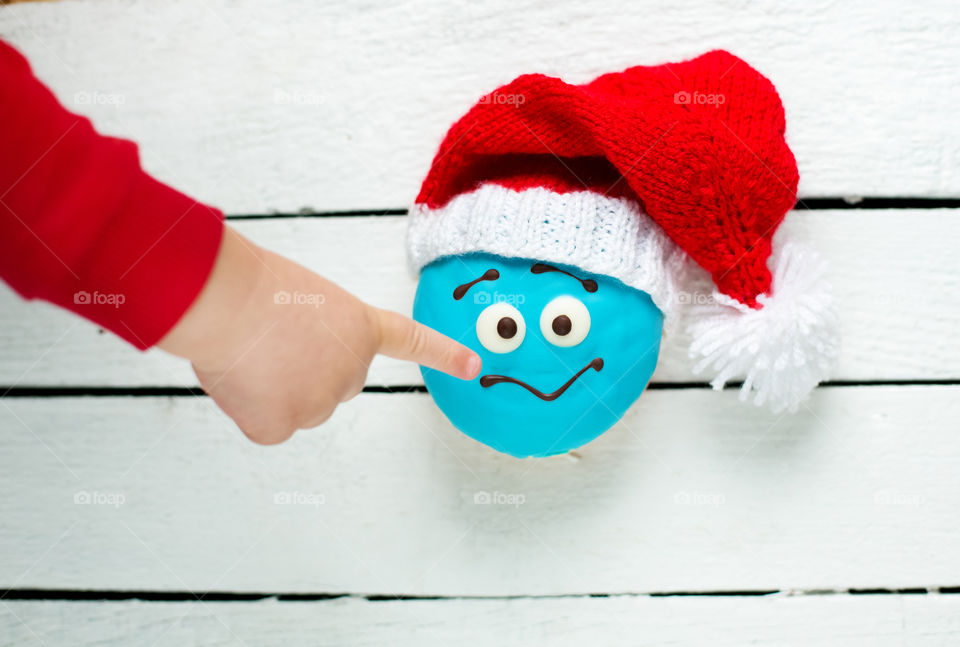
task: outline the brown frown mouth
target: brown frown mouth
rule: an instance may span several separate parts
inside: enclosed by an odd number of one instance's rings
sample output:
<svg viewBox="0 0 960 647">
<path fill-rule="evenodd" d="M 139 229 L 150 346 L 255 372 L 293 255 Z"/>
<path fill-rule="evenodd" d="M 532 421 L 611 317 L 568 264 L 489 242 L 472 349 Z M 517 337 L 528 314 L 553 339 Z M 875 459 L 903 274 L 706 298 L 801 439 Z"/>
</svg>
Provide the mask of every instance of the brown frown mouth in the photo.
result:
<svg viewBox="0 0 960 647">
<path fill-rule="evenodd" d="M 537 397 L 545 401 L 551 401 L 555 400 L 559 397 L 582 375 L 588 370 L 592 368 L 598 372 L 602 370 L 604 365 L 603 359 L 599 357 L 592 360 L 575 374 L 565 383 L 555 391 L 546 394 L 526 383 L 518 379 L 502 375 L 483 375 L 479 380 L 481 387 L 489 387 L 501 383 L 511 383 L 519 385 Z"/>
</svg>

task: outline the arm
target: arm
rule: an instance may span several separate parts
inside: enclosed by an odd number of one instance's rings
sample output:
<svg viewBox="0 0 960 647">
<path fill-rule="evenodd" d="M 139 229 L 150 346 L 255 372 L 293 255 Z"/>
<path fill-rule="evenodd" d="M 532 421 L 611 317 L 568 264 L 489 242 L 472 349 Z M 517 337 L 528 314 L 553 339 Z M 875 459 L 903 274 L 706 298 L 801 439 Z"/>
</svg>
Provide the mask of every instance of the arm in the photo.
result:
<svg viewBox="0 0 960 647">
<path fill-rule="evenodd" d="M 33 76 L 24 57 L 0 41 L 0 276 L 25 298 L 47 300 L 90 319 L 141 349 L 151 346 L 172 327 L 199 292 L 213 266 L 223 229 L 223 214 L 151 178 L 141 169 L 135 143 L 97 134 L 88 120 L 65 110 L 46 87 Z"/>
<path fill-rule="evenodd" d="M 261 443 L 281 442 L 299 428 L 316 426 L 328 418 L 336 406 L 361 390 L 372 356 L 378 352 L 414 361 L 469 380 L 480 372 L 480 358 L 469 349 L 400 315 L 368 306 L 331 282 L 282 257 L 261 249 L 223 224 L 223 214 L 151 178 L 141 169 L 135 143 L 97 134 L 88 120 L 65 110 L 31 72 L 26 60 L 10 47 L 0 43 L 0 277 L 27 299 L 41 298 L 85 316 L 141 349 L 155 345 L 191 361 L 204 389 L 250 438 Z M 283 303 L 282 293 L 307 295 L 304 302 Z"/>
</svg>

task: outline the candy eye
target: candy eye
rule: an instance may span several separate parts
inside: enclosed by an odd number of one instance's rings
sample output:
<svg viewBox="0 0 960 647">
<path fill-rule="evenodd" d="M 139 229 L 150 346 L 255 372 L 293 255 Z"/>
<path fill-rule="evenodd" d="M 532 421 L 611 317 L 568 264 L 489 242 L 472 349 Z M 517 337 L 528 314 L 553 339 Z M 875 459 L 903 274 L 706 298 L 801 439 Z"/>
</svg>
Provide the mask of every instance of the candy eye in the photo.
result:
<svg viewBox="0 0 960 647">
<path fill-rule="evenodd" d="M 589 332 L 591 321 L 589 312 L 582 302 L 571 296 L 558 296 L 545 306 L 541 314 L 540 321 L 541 332 L 548 341 L 556 346 L 567 347 L 575 346 L 583 341 Z"/>
<path fill-rule="evenodd" d="M 503 302 L 499 302 L 491 305 L 484 309 L 478 317 L 476 325 L 477 336 L 481 344 L 488 350 L 495 353 L 508 353 L 516 349 L 523 341 L 525 334 L 525 322 L 519 311 L 513 306 Z"/>
</svg>

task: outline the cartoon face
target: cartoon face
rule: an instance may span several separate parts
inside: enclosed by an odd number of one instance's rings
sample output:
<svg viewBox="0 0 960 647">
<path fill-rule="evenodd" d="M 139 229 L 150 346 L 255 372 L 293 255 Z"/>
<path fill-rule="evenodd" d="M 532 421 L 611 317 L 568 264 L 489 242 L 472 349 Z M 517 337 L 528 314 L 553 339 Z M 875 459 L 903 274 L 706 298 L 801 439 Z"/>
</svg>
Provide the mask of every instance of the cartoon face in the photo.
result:
<svg viewBox="0 0 960 647">
<path fill-rule="evenodd" d="M 565 452 L 591 441 L 612 426 L 644 390 L 657 364 L 663 317 L 648 295 L 607 276 L 587 274 L 573 267 L 481 253 L 442 258 L 423 268 L 415 299 L 413 317 L 478 352 L 484 364 L 478 377 L 467 382 L 421 366 L 426 386 L 441 410 L 459 430 L 499 451 L 519 457 L 546 456 Z"/>
</svg>

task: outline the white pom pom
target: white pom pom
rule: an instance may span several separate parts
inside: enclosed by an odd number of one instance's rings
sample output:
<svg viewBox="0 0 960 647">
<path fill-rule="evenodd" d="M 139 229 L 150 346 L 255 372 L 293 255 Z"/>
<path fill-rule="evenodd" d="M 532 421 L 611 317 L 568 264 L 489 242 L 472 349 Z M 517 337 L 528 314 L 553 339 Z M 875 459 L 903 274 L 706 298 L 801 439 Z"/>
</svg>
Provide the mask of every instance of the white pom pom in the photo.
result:
<svg viewBox="0 0 960 647">
<path fill-rule="evenodd" d="M 689 356 L 699 360 L 693 370 L 698 374 L 707 369 L 714 375 L 710 385 L 720 390 L 729 380 L 744 378 L 739 400 L 744 401 L 752 394 L 756 405 L 768 405 L 775 413 L 788 409 L 793 412 L 818 383 L 827 377 L 838 355 L 839 347 L 837 317 L 833 309 L 830 288 L 824 277 L 826 265 L 815 253 L 794 243 L 788 243 L 775 249 L 769 261 L 773 277 L 771 295 L 761 295 L 757 300 L 763 308 L 753 309 L 715 291 L 711 304 L 691 306 L 688 330 L 692 337 Z"/>
</svg>

